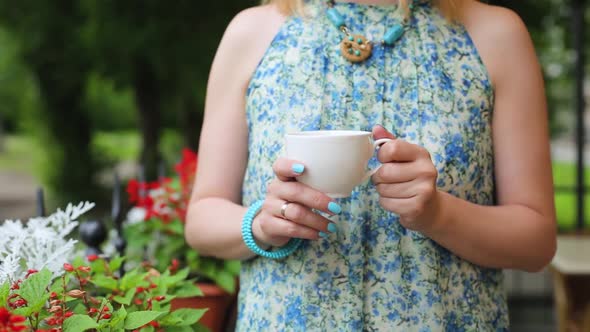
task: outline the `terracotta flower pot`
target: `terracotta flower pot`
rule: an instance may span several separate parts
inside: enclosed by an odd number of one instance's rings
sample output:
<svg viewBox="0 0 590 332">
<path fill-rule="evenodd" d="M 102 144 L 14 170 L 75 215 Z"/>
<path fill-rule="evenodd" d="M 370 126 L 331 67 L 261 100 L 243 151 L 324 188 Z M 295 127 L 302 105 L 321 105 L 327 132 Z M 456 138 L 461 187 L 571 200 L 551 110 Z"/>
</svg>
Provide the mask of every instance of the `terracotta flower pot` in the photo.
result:
<svg viewBox="0 0 590 332">
<path fill-rule="evenodd" d="M 203 291 L 203 296 L 186 298 L 177 298 L 171 301 L 171 309 L 173 310 L 181 308 L 193 308 L 198 309 L 207 308 L 209 309 L 198 322 L 210 329 L 213 332 L 223 332 L 225 329 L 231 317 L 233 305 L 235 305 L 236 295 L 228 293 L 216 285 L 209 283 L 197 283 L 197 286 Z"/>
</svg>

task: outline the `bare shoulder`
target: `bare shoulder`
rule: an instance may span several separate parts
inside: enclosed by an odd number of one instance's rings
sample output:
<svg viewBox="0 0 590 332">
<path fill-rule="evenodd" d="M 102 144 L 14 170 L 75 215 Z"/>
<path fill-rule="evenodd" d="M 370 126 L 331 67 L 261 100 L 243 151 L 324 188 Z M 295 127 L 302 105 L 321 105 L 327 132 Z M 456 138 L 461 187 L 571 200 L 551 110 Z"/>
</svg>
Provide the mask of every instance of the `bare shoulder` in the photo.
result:
<svg viewBox="0 0 590 332">
<path fill-rule="evenodd" d="M 261 57 L 286 18 L 274 5 L 264 5 L 246 9 L 237 14 L 232 20 L 228 26 L 225 32 L 219 48 L 218 52 L 230 52 L 236 57 L 241 59 L 240 63 L 259 62 L 257 58 Z"/>
<path fill-rule="evenodd" d="M 463 9 L 460 20 L 466 28 L 471 36 L 480 54 L 494 81 L 498 81 L 501 72 L 510 69 L 506 65 L 508 61 L 514 64 L 525 59 L 529 63 L 537 64 L 536 56 L 533 44 L 529 33 L 524 23 L 517 13 L 507 8 L 487 4 L 474 0 L 465 0 Z"/>
<path fill-rule="evenodd" d="M 253 36 L 259 37 L 261 35 L 273 35 L 273 30 L 275 33 L 285 19 L 284 15 L 279 12 L 275 5 L 263 5 L 245 9 L 238 13 L 232 20 L 228 26 L 225 35 L 233 39 L 250 41 L 254 39 Z"/>
<path fill-rule="evenodd" d="M 474 0 L 466 0 L 463 10 L 461 19 L 467 28 L 479 32 L 479 30 L 487 31 L 486 37 L 494 40 L 498 39 L 508 43 L 516 39 L 523 38 L 530 39 L 527 29 L 521 18 L 513 11 L 504 7 L 495 6 L 487 4 Z"/>
<path fill-rule="evenodd" d="M 278 8 L 274 5 L 265 5 L 246 9 L 237 14 L 228 25 L 217 50 L 211 70 L 210 80 L 216 81 L 222 77 L 238 85 L 244 91 L 254 70 L 280 28 L 286 17 L 279 12 Z M 223 86 L 229 82 L 222 82 Z"/>
</svg>

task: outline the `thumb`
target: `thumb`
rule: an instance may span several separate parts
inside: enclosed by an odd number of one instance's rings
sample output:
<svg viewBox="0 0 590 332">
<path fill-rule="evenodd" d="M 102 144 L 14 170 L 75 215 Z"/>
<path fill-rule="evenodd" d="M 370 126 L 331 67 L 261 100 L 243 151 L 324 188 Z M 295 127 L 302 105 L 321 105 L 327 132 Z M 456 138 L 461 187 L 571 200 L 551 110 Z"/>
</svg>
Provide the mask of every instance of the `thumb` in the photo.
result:
<svg viewBox="0 0 590 332">
<path fill-rule="evenodd" d="M 376 140 L 380 139 L 385 138 L 395 139 L 395 136 L 381 125 L 375 125 L 372 130 L 373 138 Z"/>
</svg>

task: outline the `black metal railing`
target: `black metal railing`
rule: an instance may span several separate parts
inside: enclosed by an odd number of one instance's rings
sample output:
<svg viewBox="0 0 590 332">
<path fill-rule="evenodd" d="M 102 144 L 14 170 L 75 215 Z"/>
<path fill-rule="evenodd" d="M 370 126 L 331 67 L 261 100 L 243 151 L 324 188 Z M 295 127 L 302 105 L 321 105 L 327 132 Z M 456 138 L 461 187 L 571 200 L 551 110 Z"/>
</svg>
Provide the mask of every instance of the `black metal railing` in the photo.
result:
<svg viewBox="0 0 590 332">
<path fill-rule="evenodd" d="M 584 114 L 585 112 L 585 97 L 584 93 L 585 73 L 585 25 L 584 18 L 586 5 L 584 0 L 573 0 L 572 9 L 572 27 L 574 34 L 574 45 L 576 54 L 575 71 L 576 130 L 577 163 L 576 179 L 577 225 L 577 230 L 582 231 L 585 226 L 585 205 L 584 203 L 586 190 L 584 174 L 585 130 L 586 130 Z"/>
</svg>

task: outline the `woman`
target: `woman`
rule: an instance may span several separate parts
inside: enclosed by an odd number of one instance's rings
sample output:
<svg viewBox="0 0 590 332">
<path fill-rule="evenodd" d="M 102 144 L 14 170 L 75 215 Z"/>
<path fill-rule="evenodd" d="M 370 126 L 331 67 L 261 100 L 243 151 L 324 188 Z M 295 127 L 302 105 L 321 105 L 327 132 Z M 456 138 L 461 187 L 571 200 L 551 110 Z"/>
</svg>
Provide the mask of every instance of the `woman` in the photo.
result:
<svg viewBox="0 0 590 332">
<path fill-rule="evenodd" d="M 472 0 L 415 0 L 352 0 L 333 2 L 322 0 L 278 0 L 240 13 L 227 28 L 211 69 L 200 149 L 200 162 L 186 230 L 187 241 L 202 254 L 244 260 L 240 291 L 238 329 L 245 331 L 334 331 L 487 331 L 508 329 L 508 314 L 502 283 L 502 267 L 536 272 L 548 264 L 555 252 L 555 222 L 546 110 L 542 77 L 531 40 L 521 20 L 511 11 Z M 380 148 L 377 159 L 384 164 L 369 183 L 357 187 L 350 198 L 335 200 L 294 180 L 306 170 L 300 161 L 284 159 L 283 138 L 286 130 L 338 129 L 373 130 L 374 138 L 397 138 Z M 245 243 L 240 230 L 243 222 L 252 232 L 258 254 L 283 248 L 293 237 L 308 240 L 284 260 L 259 257 Z M 261 210 L 247 207 L 263 199 Z"/>
</svg>

